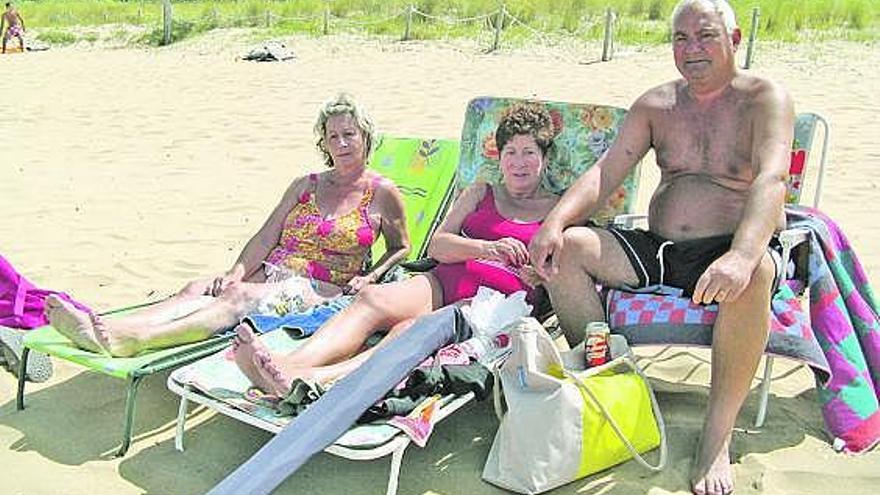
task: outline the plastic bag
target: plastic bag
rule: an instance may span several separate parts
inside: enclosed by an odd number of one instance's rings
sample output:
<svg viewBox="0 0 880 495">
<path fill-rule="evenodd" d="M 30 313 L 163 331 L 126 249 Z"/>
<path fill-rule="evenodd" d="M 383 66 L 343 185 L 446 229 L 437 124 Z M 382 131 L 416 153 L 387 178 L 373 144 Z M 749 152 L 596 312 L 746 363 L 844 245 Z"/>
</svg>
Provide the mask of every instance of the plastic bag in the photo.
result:
<svg viewBox="0 0 880 495">
<path fill-rule="evenodd" d="M 520 290 L 508 296 L 491 288 L 481 286 L 469 305 L 461 308 L 462 313 L 473 331 L 473 338 L 459 344 L 465 351 L 479 362 L 489 367 L 498 360 L 509 352 L 509 339 L 505 329 L 531 313 L 532 306 L 525 302 L 526 293 Z"/>
<path fill-rule="evenodd" d="M 526 293 L 520 290 L 508 296 L 491 288 L 480 286 L 469 305 L 462 307 L 462 313 L 475 334 L 482 334 L 493 336 L 506 327 L 519 321 L 521 317 L 528 316 L 532 310 L 532 306 L 525 302 Z"/>
</svg>

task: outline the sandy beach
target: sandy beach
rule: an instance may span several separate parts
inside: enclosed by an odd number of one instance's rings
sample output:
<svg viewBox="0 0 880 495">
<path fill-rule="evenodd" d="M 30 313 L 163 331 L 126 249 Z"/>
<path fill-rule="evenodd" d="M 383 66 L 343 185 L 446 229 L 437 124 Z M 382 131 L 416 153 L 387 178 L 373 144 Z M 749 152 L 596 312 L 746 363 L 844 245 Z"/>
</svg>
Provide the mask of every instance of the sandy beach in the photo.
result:
<svg viewBox="0 0 880 495">
<path fill-rule="evenodd" d="M 284 38 L 299 58 L 290 63 L 254 63 L 237 60 L 252 43 L 246 32 L 226 30 L 164 48 L 116 49 L 83 45 L 0 57 L 3 110 L 0 120 L 0 252 L 38 286 L 64 291 L 100 310 L 163 297 L 195 277 L 225 270 L 279 199 L 291 178 L 320 167 L 311 132 L 318 104 L 341 89 L 364 101 L 383 132 L 399 135 L 458 138 L 467 100 L 482 94 L 628 106 L 645 89 L 677 76 L 669 47 L 621 48 L 611 62 L 597 63 L 601 47 L 535 48 L 484 54 L 476 42 L 400 42 L 344 36 Z M 55 360 L 55 376 L 44 384 L 28 384 L 28 410 L 15 411 L 15 377 L 0 369 L 0 494 L 197 494 L 205 492 L 265 443 L 271 435 L 227 418 L 195 408 L 188 423 L 187 451 L 179 454 L 172 445 L 178 397 L 165 389 L 165 375 L 151 377 L 141 387 L 132 448 L 124 459 L 113 458 L 121 433 L 125 383 Z M 873 168 L 880 163 L 880 119 L 876 118 L 878 46 L 836 42 L 817 45 L 759 45 L 752 70 L 781 82 L 792 92 L 798 111 L 817 111 L 831 122 L 832 134 L 821 208 L 843 227 L 875 285 L 880 284 L 880 228 L 871 220 L 880 178 Z M 758 403 L 755 389 L 743 409 L 733 444 L 738 494 L 874 494 L 880 481 L 880 450 L 854 458 L 834 453 L 826 439 L 811 372 L 793 362 L 776 361 L 768 420 L 759 432 L 750 429 Z M 632 462 L 552 492 L 598 494 L 687 493 L 687 474 L 706 404 L 709 368 L 703 352 L 691 357 L 677 349 L 644 362 L 655 383 L 670 435 L 670 464 L 663 474 L 651 475 Z M 489 403 L 479 403 L 439 425 L 426 448 L 411 447 L 403 461 L 400 494 L 504 494 L 479 478 L 497 424 Z M 389 460 L 355 463 L 323 454 L 314 458 L 276 492 L 287 494 L 384 493 Z M 639 204 L 642 211 L 657 175 L 649 155 Z"/>
</svg>

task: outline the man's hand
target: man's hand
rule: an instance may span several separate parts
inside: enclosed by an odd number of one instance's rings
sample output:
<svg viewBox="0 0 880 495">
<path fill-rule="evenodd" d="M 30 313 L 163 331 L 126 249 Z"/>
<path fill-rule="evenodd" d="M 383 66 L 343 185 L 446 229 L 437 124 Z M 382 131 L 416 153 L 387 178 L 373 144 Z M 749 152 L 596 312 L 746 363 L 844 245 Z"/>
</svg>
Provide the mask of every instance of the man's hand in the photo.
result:
<svg viewBox="0 0 880 495">
<path fill-rule="evenodd" d="M 709 265 L 709 266 L 697 281 L 692 298 L 693 302 L 708 304 L 715 302 L 731 302 L 736 300 L 746 288 L 751 280 L 751 276 L 755 268 L 755 264 L 744 255 L 736 251 L 729 251 Z"/>
<path fill-rule="evenodd" d="M 521 266 L 518 272 L 518 276 L 523 283 L 532 288 L 543 284 L 544 280 L 537 272 L 533 266 L 529 264 Z"/>
<path fill-rule="evenodd" d="M 521 266 L 529 262 L 529 255 L 528 250 L 524 243 L 517 239 L 509 237 L 505 237 L 494 241 L 489 241 L 486 258 L 513 266 Z"/>
<path fill-rule="evenodd" d="M 545 280 L 549 279 L 557 274 L 558 270 L 558 261 L 563 245 L 563 230 L 548 223 L 544 223 L 532 239 L 529 245 L 529 254 L 532 265 L 539 276 Z"/>
<path fill-rule="evenodd" d="M 207 287 L 204 295 L 208 295 L 218 297 L 232 284 L 241 280 L 241 277 L 239 277 L 234 274 L 225 273 L 214 278 L 209 286 Z"/>
</svg>

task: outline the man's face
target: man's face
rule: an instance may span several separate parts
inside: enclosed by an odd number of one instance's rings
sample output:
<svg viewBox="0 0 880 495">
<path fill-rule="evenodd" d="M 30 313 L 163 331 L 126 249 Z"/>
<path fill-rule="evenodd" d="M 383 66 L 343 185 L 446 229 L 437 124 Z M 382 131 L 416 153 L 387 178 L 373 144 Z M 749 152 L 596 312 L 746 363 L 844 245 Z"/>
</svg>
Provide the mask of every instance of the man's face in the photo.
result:
<svg viewBox="0 0 880 495">
<path fill-rule="evenodd" d="M 719 14 L 698 4 L 692 6 L 681 12 L 674 22 L 673 29 L 673 49 L 676 66 L 684 78 L 691 83 L 709 82 L 715 78 L 722 77 L 735 66 L 734 56 L 742 35 L 738 27 L 729 35 Z"/>
</svg>

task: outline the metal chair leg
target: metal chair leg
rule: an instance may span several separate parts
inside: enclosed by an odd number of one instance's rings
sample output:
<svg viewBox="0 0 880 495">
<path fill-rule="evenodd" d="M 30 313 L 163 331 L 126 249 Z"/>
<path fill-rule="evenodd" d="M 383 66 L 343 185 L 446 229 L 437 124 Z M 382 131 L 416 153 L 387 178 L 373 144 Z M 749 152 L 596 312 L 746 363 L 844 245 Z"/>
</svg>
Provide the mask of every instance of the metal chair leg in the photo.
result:
<svg viewBox="0 0 880 495">
<path fill-rule="evenodd" d="M 175 441 L 175 449 L 180 452 L 184 451 L 183 439 L 185 431 L 184 432 L 187 406 L 188 401 L 187 396 L 183 394 L 180 399 L 178 415 L 176 424 Z M 189 392 L 191 386 L 187 385 L 183 388 L 187 392 Z"/>
<path fill-rule="evenodd" d="M 763 377 L 760 389 L 760 393 L 759 406 L 755 422 L 755 428 L 759 428 L 763 426 L 766 416 L 769 399 L 769 394 L 771 382 L 772 369 L 774 357 L 770 356 L 766 356 Z"/>
<path fill-rule="evenodd" d="M 29 357 L 30 348 L 24 347 L 21 355 L 18 377 L 18 383 L 16 401 L 16 406 L 17 410 L 23 410 L 25 406 L 24 403 L 24 392 L 25 386 L 27 365 Z"/>
<path fill-rule="evenodd" d="M 125 410 L 123 438 L 121 446 L 117 452 L 116 457 L 121 457 L 125 455 L 131 443 L 132 432 L 133 428 L 133 420 L 135 409 L 135 401 L 138 387 L 143 376 L 133 376 L 130 381 L 128 386 Z"/>
</svg>

